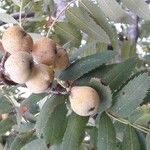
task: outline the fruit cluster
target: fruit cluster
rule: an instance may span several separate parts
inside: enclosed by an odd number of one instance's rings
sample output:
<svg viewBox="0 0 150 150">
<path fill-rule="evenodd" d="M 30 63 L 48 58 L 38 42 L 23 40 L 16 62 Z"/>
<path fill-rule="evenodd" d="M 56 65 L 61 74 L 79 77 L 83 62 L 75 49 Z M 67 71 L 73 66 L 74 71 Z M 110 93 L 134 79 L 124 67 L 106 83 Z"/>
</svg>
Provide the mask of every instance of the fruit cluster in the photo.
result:
<svg viewBox="0 0 150 150">
<path fill-rule="evenodd" d="M 46 37 L 43 37 L 34 43 L 31 36 L 22 29 L 22 28 L 18 26 L 15 26 L 8 28 L 4 33 L 2 37 L 2 43 L 4 48 L 10 55 L 6 61 L 4 66 L 5 70 L 5 72 L 9 77 L 11 80 L 17 83 L 21 84 L 25 83 L 28 89 L 29 89 L 34 93 L 41 93 L 46 91 L 49 87 L 53 81 L 54 77 L 54 70 L 63 70 L 67 68 L 69 64 L 69 60 L 67 52 L 62 48 L 58 48 L 56 47 L 56 43 L 52 40 Z"/>
<path fill-rule="evenodd" d="M 43 37 L 34 43 L 30 35 L 25 32 L 20 26 L 14 26 L 7 29 L 4 33 L 2 39 L 2 43 L 5 50 L 11 54 L 7 59 L 4 65 L 5 72 L 11 80 L 15 82 L 20 84 L 25 83 L 28 89 L 29 89 L 34 93 L 41 93 L 46 91 L 51 85 L 54 79 L 54 70 L 62 70 L 66 69 L 69 65 L 69 60 L 67 52 L 62 48 L 57 48 L 55 42 L 47 37 Z M 69 99 L 71 106 L 72 110 L 76 113 L 81 116 L 89 116 L 95 114 L 98 108 L 99 104 L 99 96 L 95 89 L 88 86 L 75 86 L 70 88 L 70 92 Z"/>
</svg>

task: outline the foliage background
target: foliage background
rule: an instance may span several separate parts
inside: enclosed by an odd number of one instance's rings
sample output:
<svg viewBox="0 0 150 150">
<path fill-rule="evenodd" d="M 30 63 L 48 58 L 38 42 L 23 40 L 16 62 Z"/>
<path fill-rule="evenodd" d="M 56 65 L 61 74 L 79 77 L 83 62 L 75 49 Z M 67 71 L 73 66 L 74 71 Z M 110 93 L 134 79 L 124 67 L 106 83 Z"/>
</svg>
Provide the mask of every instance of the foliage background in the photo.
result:
<svg viewBox="0 0 150 150">
<path fill-rule="evenodd" d="M 70 108 L 67 95 L 49 95 L 46 93 L 36 95 L 31 93 L 22 85 L 11 86 L 5 85 L 2 78 L 0 84 L 0 112 L 1 116 L 0 127 L 0 149 L 5 150 L 35 150 L 106 150 L 150 150 L 150 91 L 149 65 L 150 61 L 150 17 L 149 0 L 141 0 L 137 1 L 133 0 L 77 0 L 79 1 L 59 0 L 0 0 L 0 38 L 5 29 L 13 24 L 19 24 L 19 19 L 21 19 L 23 28 L 33 37 L 34 41 L 38 40 L 42 36 L 48 36 L 57 42 L 58 45 L 67 49 L 70 58 L 71 66 L 64 71 L 56 73 L 57 81 L 54 82 L 54 87 L 59 85 L 61 81 L 71 80 L 76 85 L 88 85 L 96 89 L 100 95 L 101 103 L 97 114 L 90 117 L 81 117 L 72 112 Z M 24 87 L 23 89 L 27 90 L 30 96 L 24 96 L 24 93 L 20 87 Z M 1 57 L 4 55 L 2 45 L 0 45 L 1 53 Z M 8 114 L 7 118 L 4 119 L 2 114 Z"/>
</svg>

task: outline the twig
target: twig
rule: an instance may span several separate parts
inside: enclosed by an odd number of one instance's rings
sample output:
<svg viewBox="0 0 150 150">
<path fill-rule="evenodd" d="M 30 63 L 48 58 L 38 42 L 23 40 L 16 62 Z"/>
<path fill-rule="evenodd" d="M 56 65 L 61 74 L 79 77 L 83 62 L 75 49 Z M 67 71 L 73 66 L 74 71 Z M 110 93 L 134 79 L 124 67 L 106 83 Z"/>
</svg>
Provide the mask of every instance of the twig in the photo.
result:
<svg viewBox="0 0 150 150">
<path fill-rule="evenodd" d="M 21 18 L 26 18 L 24 17 L 28 18 L 36 16 L 35 15 L 35 13 L 33 12 L 22 12 L 21 14 Z M 19 20 L 19 17 L 20 13 L 18 12 L 15 13 L 14 14 L 13 12 L 12 17 L 17 20 L 18 18 Z"/>
<path fill-rule="evenodd" d="M 69 6 L 77 0 L 74 0 L 72 1 L 66 5 L 67 6 L 63 9 L 62 10 L 54 20 L 50 27 L 49 28 L 48 32 L 46 36 L 47 37 L 48 37 L 53 27 L 59 18 L 68 7 L 71 7 Z"/>
<path fill-rule="evenodd" d="M 69 92 L 67 91 L 61 91 L 57 89 L 52 88 L 50 87 L 47 91 L 48 94 L 61 95 L 69 95 Z"/>
<path fill-rule="evenodd" d="M 69 93 L 65 91 L 66 92 L 58 91 L 51 90 L 50 89 L 49 94 L 60 95 L 68 95 Z"/>
<path fill-rule="evenodd" d="M 20 1 L 20 6 L 19 19 L 19 24 L 21 28 L 22 26 L 22 15 L 21 17 L 22 12 L 22 8 L 23 0 Z"/>
<path fill-rule="evenodd" d="M 139 130 L 147 134 L 150 134 L 150 129 L 143 127 L 143 126 L 132 123 L 127 120 L 123 119 L 113 115 L 112 113 L 108 112 L 106 112 L 108 116 L 109 116 L 115 120 L 123 124 L 127 125 L 127 124 L 133 127 L 134 128 Z"/>
</svg>

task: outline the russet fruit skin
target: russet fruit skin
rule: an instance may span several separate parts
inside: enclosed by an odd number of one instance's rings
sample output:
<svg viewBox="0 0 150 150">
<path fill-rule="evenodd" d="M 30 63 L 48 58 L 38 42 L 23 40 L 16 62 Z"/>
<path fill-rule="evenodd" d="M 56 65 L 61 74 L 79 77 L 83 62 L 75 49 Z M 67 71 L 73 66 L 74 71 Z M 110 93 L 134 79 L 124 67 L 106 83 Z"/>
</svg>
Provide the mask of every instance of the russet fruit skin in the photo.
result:
<svg viewBox="0 0 150 150">
<path fill-rule="evenodd" d="M 30 35 L 25 32 L 21 27 L 17 26 L 12 26 L 14 27 L 9 27 L 4 33 L 2 37 L 2 43 L 5 50 L 11 54 L 14 54 L 15 52 L 22 51 L 31 52 L 33 45 L 33 41 Z"/>
<path fill-rule="evenodd" d="M 9 75 L 10 79 L 17 83 L 21 83 L 19 84 L 25 83 L 28 79 L 31 73 L 32 63 L 33 65 L 33 60 L 32 56 L 27 52 L 22 51 L 18 52 L 17 52 L 9 56 L 5 63 L 4 68 L 5 66 L 5 72 Z"/>
<path fill-rule="evenodd" d="M 65 49 L 61 48 L 60 47 L 57 51 L 55 62 L 55 68 L 54 66 L 55 70 L 64 70 L 68 67 L 70 63 L 69 62 L 69 58 L 67 53 Z"/>
<path fill-rule="evenodd" d="M 46 91 L 49 87 L 53 81 L 54 77 L 54 73 L 53 68 L 50 67 L 46 65 L 42 64 L 35 64 L 37 65 L 33 66 L 31 75 L 29 79 L 26 83 L 26 85 L 29 90 L 34 93 L 42 93 Z"/>
<path fill-rule="evenodd" d="M 32 55 L 34 59 L 35 62 L 39 64 L 42 64 L 54 66 L 54 63 L 57 51 L 56 50 L 56 45 L 54 41 L 46 37 L 42 37 L 42 38 L 35 42 L 33 46 Z"/>
<path fill-rule="evenodd" d="M 92 88 L 88 86 L 75 86 L 71 88 L 71 93 L 69 97 L 70 102 L 72 110 L 77 114 L 81 116 L 88 116 L 92 115 L 96 113 L 99 106 L 99 102 L 100 102 L 99 96 L 95 89 Z"/>
</svg>

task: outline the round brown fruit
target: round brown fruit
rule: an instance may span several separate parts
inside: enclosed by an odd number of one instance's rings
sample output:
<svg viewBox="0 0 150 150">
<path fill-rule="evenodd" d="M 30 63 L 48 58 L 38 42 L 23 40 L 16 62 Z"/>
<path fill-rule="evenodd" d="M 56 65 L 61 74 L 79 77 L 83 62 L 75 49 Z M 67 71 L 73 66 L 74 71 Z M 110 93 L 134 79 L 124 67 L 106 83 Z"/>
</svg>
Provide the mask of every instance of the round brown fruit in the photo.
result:
<svg viewBox="0 0 150 150">
<path fill-rule="evenodd" d="M 57 51 L 55 62 L 55 70 L 65 70 L 69 65 L 69 58 L 67 53 L 65 49 L 61 48 L 60 47 Z"/>
<path fill-rule="evenodd" d="M 95 89 L 92 88 L 88 86 L 76 86 L 71 88 L 71 93 L 69 97 L 69 98 L 71 105 L 72 110 L 77 114 L 81 116 L 88 116 L 92 115 L 96 113 L 99 106 L 99 100 L 100 102 L 99 96 Z"/>
<path fill-rule="evenodd" d="M 33 62 L 33 58 L 32 57 L 29 53 L 21 51 L 19 52 L 17 52 L 9 56 L 5 63 L 4 68 L 5 66 L 5 72 L 9 74 L 10 79 L 17 83 L 25 83 L 28 79 L 31 73 L 32 66 Z"/>
<path fill-rule="evenodd" d="M 49 87 L 53 81 L 54 77 L 54 73 L 53 68 L 50 67 L 46 65 L 42 64 L 37 64 L 33 67 L 31 75 L 29 79 L 26 83 L 27 88 L 30 90 L 32 91 L 30 92 L 37 93 L 42 93 L 46 91 Z"/>
<path fill-rule="evenodd" d="M 56 50 L 56 43 L 52 40 L 46 37 L 42 37 L 40 40 L 36 41 L 34 45 L 33 46 L 32 55 L 34 59 L 35 62 L 39 64 L 42 64 L 54 66 L 54 63 L 57 51 Z"/>
<path fill-rule="evenodd" d="M 30 52 L 32 49 L 33 45 L 33 41 L 30 35 L 25 32 L 21 27 L 17 26 L 12 26 L 14 27 L 9 27 L 4 33 L 2 37 L 2 43 L 5 50 L 11 54 L 14 54 L 15 52 L 22 51 Z"/>
</svg>

